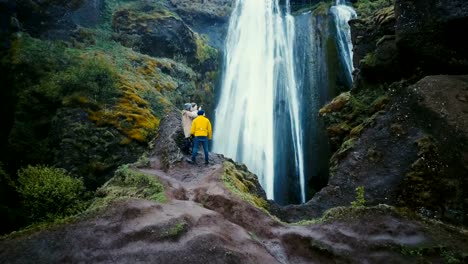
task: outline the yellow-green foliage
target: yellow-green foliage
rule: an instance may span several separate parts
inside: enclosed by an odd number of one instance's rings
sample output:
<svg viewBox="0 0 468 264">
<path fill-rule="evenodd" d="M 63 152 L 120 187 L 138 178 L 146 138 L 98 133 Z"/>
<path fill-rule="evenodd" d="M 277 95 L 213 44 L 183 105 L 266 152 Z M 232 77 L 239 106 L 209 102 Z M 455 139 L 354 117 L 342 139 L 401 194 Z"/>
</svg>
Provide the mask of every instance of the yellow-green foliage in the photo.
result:
<svg viewBox="0 0 468 264">
<path fill-rule="evenodd" d="M 149 57 L 145 57 L 144 59 L 140 61 L 141 65 L 138 69 L 138 72 L 143 75 L 146 80 L 158 91 L 160 92 L 168 90 L 174 90 L 177 86 L 177 82 L 169 75 L 161 73 L 161 67 L 167 70 L 172 71 L 175 66 L 175 61 L 160 60 L 153 58 Z"/>
<path fill-rule="evenodd" d="M 91 206 L 91 209 L 101 208 L 106 206 L 111 202 L 119 199 L 132 198 L 138 198 L 152 200 L 158 202 L 165 202 L 166 198 L 164 192 L 164 186 L 159 182 L 155 176 L 146 174 L 130 169 L 127 165 L 123 165 L 116 170 L 114 177 L 96 191 L 96 197 L 97 197 Z"/>
<path fill-rule="evenodd" d="M 112 125 L 124 134 L 129 138 L 140 142 L 144 142 L 155 135 L 160 121 L 153 115 L 150 107 L 147 101 L 143 99 L 138 95 L 137 90 L 144 88 L 137 83 L 127 82 L 122 75 L 121 78 L 120 88 L 123 93 L 122 97 L 119 98 L 116 105 L 108 108 L 102 108 L 97 111 L 90 110 L 89 118 L 100 126 L 107 125 Z"/>
<path fill-rule="evenodd" d="M 196 57 L 199 62 L 202 63 L 209 59 L 215 59 L 218 55 L 218 51 L 207 44 L 207 36 L 201 35 L 203 36 L 201 36 L 196 33 L 195 34 L 195 39 L 197 48 L 196 53 Z"/>
<path fill-rule="evenodd" d="M 239 196 L 246 201 L 257 207 L 262 208 L 266 210 L 268 206 L 267 202 L 262 198 L 254 194 L 255 188 L 255 184 L 246 177 L 253 177 L 254 175 L 247 171 L 242 171 L 237 169 L 235 165 L 231 162 L 226 161 L 224 164 L 224 169 L 223 180 L 228 189 Z"/>
<path fill-rule="evenodd" d="M 84 210 L 88 205 L 85 201 L 87 197 L 84 185 L 81 179 L 74 178 L 68 174 L 65 170 L 51 167 L 39 166 L 29 166 L 18 171 L 18 181 L 17 190 L 21 198 L 22 206 L 31 222 L 36 222 L 54 219 L 72 215 Z"/>
<path fill-rule="evenodd" d="M 363 63 L 368 66 L 375 66 L 375 65 L 377 62 L 377 60 L 374 52 L 370 52 L 359 62 L 362 63 Z"/>
</svg>

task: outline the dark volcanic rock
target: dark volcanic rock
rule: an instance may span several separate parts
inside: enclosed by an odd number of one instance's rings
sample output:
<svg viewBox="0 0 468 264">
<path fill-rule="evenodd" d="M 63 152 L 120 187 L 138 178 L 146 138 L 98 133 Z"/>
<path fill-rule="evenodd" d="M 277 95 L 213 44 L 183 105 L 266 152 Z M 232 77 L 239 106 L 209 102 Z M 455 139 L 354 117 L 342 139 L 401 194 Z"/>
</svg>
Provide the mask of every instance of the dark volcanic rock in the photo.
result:
<svg viewBox="0 0 468 264">
<path fill-rule="evenodd" d="M 400 63 L 398 55 L 398 51 L 395 44 L 395 18 L 393 6 L 375 12 L 371 17 L 360 19 L 355 19 L 350 21 L 351 32 L 353 47 L 353 64 L 357 70 L 354 74 L 355 82 L 355 86 L 359 87 L 364 82 L 369 82 L 373 83 L 380 82 L 389 82 L 399 80 L 403 72 Z"/>
<path fill-rule="evenodd" d="M 219 50 L 223 50 L 228 27 L 229 18 L 232 11 L 234 1 L 232 0 L 169 0 L 174 7 L 174 11 L 177 12 L 184 21 L 195 31 L 201 34 L 208 36 L 208 43 Z"/>
<path fill-rule="evenodd" d="M 151 6 L 143 6 L 136 9 L 124 9 L 115 13 L 113 17 L 113 30 L 119 34 L 117 38 L 124 45 L 138 49 L 141 52 L 156 57 L 164 57 L 173 58 L 182 56 L 193 62 L 197 51 L 197 46 L 194 33 L 180 18 L 166 10 Z"/>
<path fill-rule="evenodd" d="M 197 20 L 209 20 L 221 22 L 227 22 L 232 10 L 233 0 L 169 0 L 175 7 L 177 11 L 184 19 L 191 23 Z"/>
<path fill-rule="evenodd" d="M 395 7 L 397 44 L 403 58 L 406 58 L 405 63 L 410 63 L 413 68 L 420 67 L 425 74 L 465 74 L 468 70 L 468 40 L 459 36 L 464 32 L 468 26 L 468 2 L 464 0 L 396 0 Z"/>
<path fill-rule="evenodd" d="M 18 20 L 21 29 L 36 37 L 51 39 L 67 39 L 73 31 L 79 27 L 93 27 L 102 22 L 104 9 L 104 0 L 85 0 L 63 1 L 34 1 L 15 1 L 15 4 L 10 5 L 12 10 L 11 17 Z"/>
</svg>

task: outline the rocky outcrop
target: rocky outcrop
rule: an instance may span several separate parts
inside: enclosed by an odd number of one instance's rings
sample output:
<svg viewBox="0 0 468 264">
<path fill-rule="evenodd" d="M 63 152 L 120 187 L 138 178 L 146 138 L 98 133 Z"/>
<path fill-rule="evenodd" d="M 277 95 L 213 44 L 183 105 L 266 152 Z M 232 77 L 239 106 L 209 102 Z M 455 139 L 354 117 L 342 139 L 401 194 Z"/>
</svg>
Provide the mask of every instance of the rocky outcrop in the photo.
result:
<svg viewBox="0 0 468 264">
<path fill-rule="evenodd" d="M 229 18 L 233 8 L 234 0 L 170 0 L 173 7 L 174 12 L 178 13 L 181 18 L 195 31 L 206 36 L 209 44 L 221 51 L 223 50 L 228 27 Z"/>
<path fill-rule="evenodd" d="M 351 28 L 351 32 L 353 47 L 353 62 L 354 66 L 357 70 L 353 73 L 355 79 L 354 86 L 359 87 L 365 85 L 365 83 L 388 82 L 399 80 L 402 74 L 401 67 L 395 42 L 395 18 L 393 6 L 389 6 L 376 12 L 372 16 L 351 20 L 349 23 Z"/>
<path fill-rule="evenodd" d="M 18 30 L 26 31 L 33 36 L 50 39 L 68 39 L 71 32 L 79 27 L 93 27 L 103 22 L 104 12 L 105 7 L 104 0 L 76 0 L 74 1 L 7 1 L 9 19 L 13 21 L 17 21 Z"/>
<path fill-rule="evenodd" d="M 414 82 L 427 75 L 438 74 L 465 74 L 468 70 L 468 53 L 466 49 L 467 43 L 460 39 L 459 35 L 468 25 L 468 3 L 464 1 L 417 1 L 401 0 L 395 1 L 395 5 L 378 10 L 371 15 L 350 21 L 354 51 L 354 65 L 357 70 L 355 74 L 355 87 L 360 89 L 368 85 L 375 86 L 379 83 L 389 83 L 403 79 L 408 79 Z"/>
<path fill-rule="evenodd" d="M 463 32 L 468 26 L 468 2 L 461 0 L 448 0 L 438 1 L 434 0 L 426 1 L 418 0 L 414 1 L 404 0 L 396 0 L 395 5 L 396 27 L 397 45 L 402 58 L 406 58 L 403 62 L 410 64 L 413 71 L 418 70 L 423 72 L 423 74 L 465 74 L 468 70 L 468 51 L 466 48 L 468 41 L 460 37 L 460 32 Z"/>
<path fill-rule="evenodd" d="M 171 4 L 175 7 L 177 11 L 182 17 L 190 23 L 198 23 L 202 20 L 210 20 L 213 22 L 227 22 L 231 13 L 233 6 L 234 1 L 232 0 L 170 0 Z"/>
<path fill-rule="evenodd" d="M 157 6 L 147 5 L 143 5 L 138 7 L 120 10 L 113 15 L 113 28 L 115 32 L 119 34 L 117 38 L 125 45 L 136 49 L 145 54 L 156 57 L 163 57 L 174 58 L 178 56 L 187 58 L 190 62 L 194 62 L 197 49 L 195 34 L 176 14 L 170 12 L 166 9 Z"/>
<path fill-rule="evenodd" d="M 136 142 L 130 142 L 124 146 L 121 142 L 126 142 L 126 137 L 115 128 L 97 127 L 89 118 L 89 114 L 82 109 L 78 108 L 74 109 L 70 108 L 59 108 L 52 121 L 49 138 L 51 146 L 54 150 L 53 164 L 59 168 L 63 168 L 74 175 L 80 175 L 87 171 L 87 175 L 84 179 L 86 186 L 91 189 L 95 189 L 100 186 L 112 177 L 115 170 L 119 165 L 134 162 L 145 150 L 145 146 Z"/>
</svg>

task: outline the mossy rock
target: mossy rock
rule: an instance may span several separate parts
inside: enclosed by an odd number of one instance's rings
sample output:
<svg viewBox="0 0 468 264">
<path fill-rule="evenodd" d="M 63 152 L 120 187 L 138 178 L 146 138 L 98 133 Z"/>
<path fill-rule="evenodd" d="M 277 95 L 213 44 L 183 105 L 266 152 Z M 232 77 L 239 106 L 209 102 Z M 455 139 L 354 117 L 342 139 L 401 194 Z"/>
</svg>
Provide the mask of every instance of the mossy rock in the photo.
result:
<svg viewBox="0 0 468 264">
<path fill-rule="evenodd" d="M 226 160 L 223 165 L 224 165 L 224 173 L 222 178 L 227 188 L 234 193 L 238 195 L 243 199 L 255 206 L 264 210 L 268 210 L 268 204 L 266 200 L 266 196 L 258 181 L 257 176 L 249 172 L 246 166 L 242 164 L 238 164 L 231 160 Z"/>
<path fill-rule="evenodd" d="M 197 49 L 196 37 L 194 32 L 175 14 L 162 6 L 149 4 L 142 4 L 125 7 L 113 14 L 112 25 L 113 29 L 118 35 L 116 39 L 122 43 L 143 53 L 155 57 L 179 58 L 183 57 L 190 62 L 194 62 L 196 57 Z M 128 38 L 133 38 L 134 40 L 129 42 Z"/>
<path fill-rule="evenodd" d="M 156 202 L 165 202 L 167 199 L 164 192 L 164 187 L 154 175 L 148 175 L 128 167 L 128 165 L 123 165 L 116 171 L 114 177 L 112 178 L 96 191 L 96 197 L 91 205 L 89 210 L 95 210 L 100 208 L 104 208 L 111 204 L 112 202 L 123 199 L 136 198 L 152 200 Z"/>
</svg>

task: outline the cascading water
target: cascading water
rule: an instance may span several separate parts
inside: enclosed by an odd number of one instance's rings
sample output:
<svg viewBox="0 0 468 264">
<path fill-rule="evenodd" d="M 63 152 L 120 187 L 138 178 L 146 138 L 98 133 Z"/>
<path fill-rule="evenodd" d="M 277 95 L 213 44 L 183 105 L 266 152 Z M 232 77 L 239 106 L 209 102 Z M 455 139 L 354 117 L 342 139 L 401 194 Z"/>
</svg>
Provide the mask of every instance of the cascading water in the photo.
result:
<svg viewBox="0 0 468 264">
<path fill-rule="evenodd" d="M 357 17 L 355 10 L 351 7 L 347 5 L 345 0 L 336 0 L 336 4 L 330 8 L 330 10 L 334 18 L 335 22 L 336 30 L 337 44 L 342 62 L 345 68 L 348 85 L 350 87 L 352 82 L 352 78 L 353 64 L 352 59 L 353 55 L 350 28 L 348 22 L 352 19 Z"/>
<path fill-rule="evenodd" d="M 352 48 L 348 21 L 356 16 L 355 11 L 340 0 L 330 10 L 331 18 L 325 13 L 308 13 L 299 15 L 295 18 L 290 15 L 289 0 L 283 6 L 279 6 L 279 0 L 236 0 L 229 27 L 226 45 L 222 86 L 215 114 L 214 140 L 213 151 L 234 159 L 239 162 L 245 163 L 252 172 L 256 173 L 269 199 L 273 199 L 280 204 L 305 202 L 307 198 L 326 184 L 328 176 L 329 145 L 323 126 L 316 113 L 337 92 L 343 88 L 350 88 L 352 83 Z M 336 48 L 329 44 L 335 42 Z"/>
<path fill-rule="evenodd" d="M 294 18 L 290 15 L 289 0 L 283 10 L 280 6 L 278 0 L 236 0 L 234 9 L 231 17 L 226 44 L 226 53 L 224 74 L 220 97 L 215 114 L 214 138 L 213 151 L 223 154 L 247 165 L 252 172 L 256 173 L 269 199 L 275 199 L 275 180 L 278 176 L 276 171 L 277 167 L 294 167 L 293 174 L 298 180 L 300 187 L 300 200 L 304 203 L 306 198 L 305 187 L 303 144 L 303 137 L 300 125 L 300 105 L 294 66 Z M 286 155 L 288 149 L 293 153 Z M 292 145 L 284 145 L 289 141 Z"/>
</svg>

